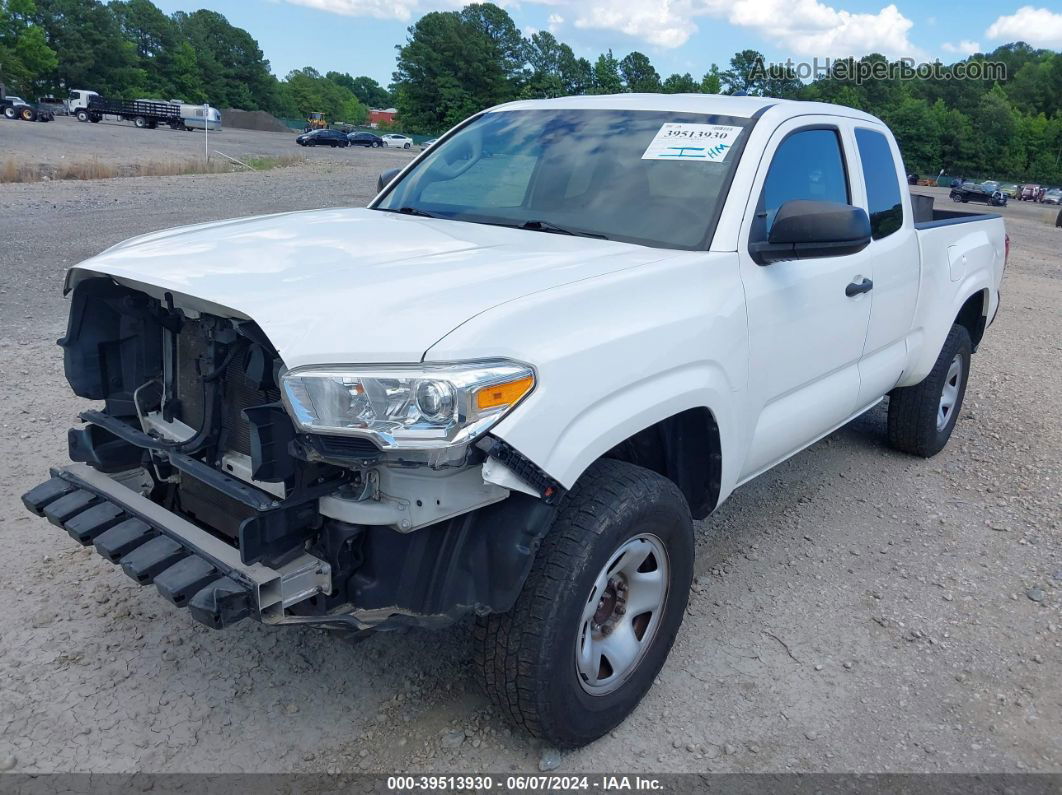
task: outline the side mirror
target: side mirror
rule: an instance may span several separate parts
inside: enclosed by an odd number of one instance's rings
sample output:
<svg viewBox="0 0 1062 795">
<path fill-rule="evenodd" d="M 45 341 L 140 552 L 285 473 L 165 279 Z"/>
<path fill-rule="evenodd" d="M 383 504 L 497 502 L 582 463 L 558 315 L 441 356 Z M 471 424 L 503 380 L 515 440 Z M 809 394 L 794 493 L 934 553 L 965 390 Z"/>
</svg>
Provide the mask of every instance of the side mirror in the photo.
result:
<svg viewBox="0 0 1062 795">
<path fill-rule="evenodd" d="M 400 168 L 393 168 L 381 173 L 378 177 L 377 184 L 377 192 L 380 192 L 398 175 L 401 170 Z"/>
<path fill-rule="evenodd" d="M 869 218 L 864 210 L 850 205 L 833 202 L 808 200 L 792 200 L 782 204 L 777 212 L 767 240 L 750 242 L 750 253 L 757 264 L 764 265 L 783 260 L 818 258 L 849 255 L 859 252 L 871 242 L 872 236 Z"/>
</svg>

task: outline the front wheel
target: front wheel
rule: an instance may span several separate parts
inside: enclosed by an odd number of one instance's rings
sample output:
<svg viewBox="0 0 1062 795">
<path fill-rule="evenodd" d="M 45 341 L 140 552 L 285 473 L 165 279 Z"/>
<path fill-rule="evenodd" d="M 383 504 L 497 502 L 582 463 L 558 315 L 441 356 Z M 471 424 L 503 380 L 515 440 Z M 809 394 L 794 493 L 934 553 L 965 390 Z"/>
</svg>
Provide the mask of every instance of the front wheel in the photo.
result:
<svg viewBox="0 0 1062 795">
<path fill-rule="evenodd" d="M 941 451 L 952 434 L 964 398 L 970 370 L 972 344 L 969 333 L 965 327 L 956 324 L 952 326 L 933 369 L 921 383 L 908 387 L 897 388 L 891 393 L 888 410 L 887 432 L 890 445 L 899 450 L 910 454 L 928 458 Z"/>
<path fill-rule="evenodd" d="M 681 624 L 693 575 L 694 541 L 690 511 L 680 491 L 671 481 L 651 471 L 625 462 L 603 459 L 592 465 L 565 499 L 538 552 L 517 602 L 509 612 L 478 619 L 476 660 L 487 694 L 502 711 L 532 734 L 562 748 L 580 747 L 607 733 L 631 713 L 648 690 L 665 661 Z"/>
</svg>

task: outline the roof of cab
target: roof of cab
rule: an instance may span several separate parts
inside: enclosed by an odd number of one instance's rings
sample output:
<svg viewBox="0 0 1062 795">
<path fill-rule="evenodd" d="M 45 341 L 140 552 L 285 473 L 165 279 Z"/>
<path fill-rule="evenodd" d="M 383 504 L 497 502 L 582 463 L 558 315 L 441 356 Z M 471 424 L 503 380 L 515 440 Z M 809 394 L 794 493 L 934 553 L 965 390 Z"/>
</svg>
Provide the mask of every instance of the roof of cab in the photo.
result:
<svg viewBox="0 0 1062 795">
<path fill-rule="evenodd" d="M 813 114 L 840 115 L 881 124 L 879 119 L 856 109 L 838 105 L 754 96 L 738 96 L 694 93 L 678 94 L 643 93 L 620 93 L 622 94 L 569 96 L 552 99 L 515 101 L 490 108 L 488 112 L 550 108 L 563 109 L 605 109 L 663 111 L 709 114 L 745 118 L 750 118 L 759 112 L 771 108 L 777 109 L 777 115 L 786 117 Z"/>
</svg>

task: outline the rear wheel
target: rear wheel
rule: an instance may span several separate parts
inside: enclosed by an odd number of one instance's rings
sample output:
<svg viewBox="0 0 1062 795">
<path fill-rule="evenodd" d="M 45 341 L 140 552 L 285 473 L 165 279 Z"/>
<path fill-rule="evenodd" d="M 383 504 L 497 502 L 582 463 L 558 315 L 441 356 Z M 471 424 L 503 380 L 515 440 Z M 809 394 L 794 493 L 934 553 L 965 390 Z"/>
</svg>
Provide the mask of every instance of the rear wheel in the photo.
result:
<svg viewBox="0 0 1062 795">
<path fill-rule="evenodd" d="M 409 149 L 411 148 L 411 144 L 407 142 L 403 146 L 404 149 Z"/>
<path fill-rule="evenodd" d="M 917 385 L 895 389 L 890 396 L 888 412 L 888 439 L 891 446 L 906 453 L 923 457 L 931 457 L 943 449 L 952 434 L 965 394 L 970 368 L 972 345 L 969 333 L 965 327 L 956 324 L 952 327 L 935 364 L 929 375 Z"/>
<path fill-rule="evenodd" d="M 691 517 L 685 500 L 673 482 L 646 469 L 623 462 L 602 459 L 589 468 L 565 500 L 541 546 L 520 596 L 510 612 L 479 619 L 476 629 L 477 662 L 487 694 L 516 723 L 558 747 L 571 748 L 587 744 L 615 727 L 636 707 L 664 663 L 681 624 L 693 573 L 694 544 Z"/>
<path fill-rule="evenodd" d="M 32 108 L 26 107 L 20 111 L 20 118 L 25 121 L 36 121 L 36 112 Z"/>
<path fill-rule="evenodd" d="M 147 119 L 142 116 L 138 116 L 134 118 L 134 125 L 138 128 L 142 129 L 147 127 Z"/>
</svg>

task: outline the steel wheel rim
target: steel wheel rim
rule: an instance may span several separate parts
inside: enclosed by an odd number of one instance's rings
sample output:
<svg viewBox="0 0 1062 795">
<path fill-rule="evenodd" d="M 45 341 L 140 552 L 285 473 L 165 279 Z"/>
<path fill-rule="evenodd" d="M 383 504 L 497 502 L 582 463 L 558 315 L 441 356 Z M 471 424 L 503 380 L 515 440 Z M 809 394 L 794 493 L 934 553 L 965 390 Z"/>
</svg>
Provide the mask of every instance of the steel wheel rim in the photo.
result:
<svg viewBox="0 0 1062 795">
<path fill-rule="evenodd" d="M 605 695 L 619 688 L 636 668 L 653 642 L 661 621 L 669 590 L 670 567 L 666 549 L 660 538 L 650 533 L 641 533 L 627 540 L 613 553 L 595 580 L 581 615 L 575 645 L 576 674 L 584 691 L 595 696 Z"/>
<path fill-rule="evenodd" d="M 937 421 L 937 430 L 942 431 L 952 419 L 958 400 L 962 377 L 963 367 L 963 362 L 961 354 L 956 354 L 949 366 L 938 406 Z"/>
</svg>

